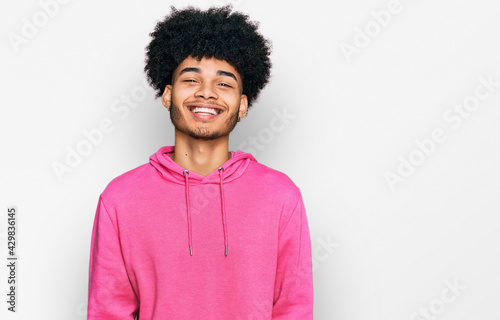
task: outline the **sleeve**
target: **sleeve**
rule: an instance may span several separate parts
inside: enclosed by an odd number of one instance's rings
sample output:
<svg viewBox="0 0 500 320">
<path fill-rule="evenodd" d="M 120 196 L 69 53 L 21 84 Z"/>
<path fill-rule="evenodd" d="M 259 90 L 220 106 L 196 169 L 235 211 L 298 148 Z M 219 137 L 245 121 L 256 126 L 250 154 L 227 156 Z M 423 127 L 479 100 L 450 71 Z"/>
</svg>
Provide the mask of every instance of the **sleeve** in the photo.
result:
<svg viewBox="0 0 500 320">
<path fill-rule="evenodd" d="M 103 201 L 102 197 L 100 197 L 94 222 L 91 243 L 89 272 L 88 313 L 87 320 L 127 320 L 133 320 L 139 309 L 139 302 L 129 280 L 126 270 L 122 254 L 120 242 L 116 224 L 112 221 Z"/>
<path fill-rule="evenodd" d="M 278 243 L 278 256 L 276 280 L 274 293 L 273 320 L 284 319 L 291 320 L 295 319 L 306 320 L 313 320 L 313 296 L 311 244 L 309 230 L 304 205 L 301 197 L 300 197 L 291 215 L 289 216 L 288 221 L 282 222 L 285 224 L 279 236 Z"/>
</svg>

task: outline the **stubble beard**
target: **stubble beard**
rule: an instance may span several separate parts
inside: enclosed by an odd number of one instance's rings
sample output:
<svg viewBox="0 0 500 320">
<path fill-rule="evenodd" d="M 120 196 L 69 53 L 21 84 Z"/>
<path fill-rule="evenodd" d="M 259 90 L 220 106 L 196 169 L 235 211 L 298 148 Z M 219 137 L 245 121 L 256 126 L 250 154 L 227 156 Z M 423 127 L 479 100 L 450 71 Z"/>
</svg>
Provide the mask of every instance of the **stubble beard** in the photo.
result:
<svg viewBox="0 0 500 320">
<path fill-rule="evenodd" d="M 238 121 L 239 108 L 235 113 L 230 115 L 226 121 L 223 130 L 210 131 L 205 127 L 197 127 L 193 130 L 185 125 L 181 127 L 180 123 L 182 120 L 182 114 L 178 108 L 173 102 L 173 96 L 172 98 L 170 113 L 170 118 L 176 130 L 183 132 L 187 134 L 191 137 L 195 139 L 206 140 L 213 140 L 221 137 L 228 136 L 230 132 L 234 129 Z"/>
</svg>

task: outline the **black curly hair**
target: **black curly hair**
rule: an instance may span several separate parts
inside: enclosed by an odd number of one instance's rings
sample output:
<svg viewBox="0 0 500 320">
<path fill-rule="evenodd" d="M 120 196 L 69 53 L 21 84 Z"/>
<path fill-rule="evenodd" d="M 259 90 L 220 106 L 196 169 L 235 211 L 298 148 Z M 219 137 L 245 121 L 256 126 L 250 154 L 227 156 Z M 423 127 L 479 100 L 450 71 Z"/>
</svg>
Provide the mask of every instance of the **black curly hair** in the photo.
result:
<svg viewBox="0 0 500 320">
<path fill-rule="evenodd" d="M 243 93 L 247 96 L 249 108 L 254 102 L 262 88 L 267 84 L 270 76 L 271 63 L 269 57 L 271 50 L 271 43 L 257 32 L 258 23 L 249 21 L 249 17 L 239 12 L 230 12 L 233 8 L 229 5 L 222 7 L 212 7 L 205 11 L 191 7 L 179 11 L 175 7 L 171 7 L 172 12 L 156 25 L 155 29 L 150 35 L 152 39 L 146 50 L 145 71 L 149 82 L 156 91 L 159 98 L 162 94 L 166 85 L 171 84 L 173 74 L 175 70 L 183 60 L 190 56 L 198 59 L 207 58 L 213 58 L 224 60 L 233 66 L 241 76 L 243 85 Z"/>
</svg>

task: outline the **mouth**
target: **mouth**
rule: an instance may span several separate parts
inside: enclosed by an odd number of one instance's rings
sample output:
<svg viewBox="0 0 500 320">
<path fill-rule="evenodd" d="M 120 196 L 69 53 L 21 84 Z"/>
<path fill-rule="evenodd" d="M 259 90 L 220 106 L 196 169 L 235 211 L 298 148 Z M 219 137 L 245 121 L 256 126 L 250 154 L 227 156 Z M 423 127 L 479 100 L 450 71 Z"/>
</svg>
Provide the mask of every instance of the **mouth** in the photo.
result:
<svg viewBox="0 0 500 320">
<path fill-rule="evenodd" d="M 223 108 L 216 105 L 211 104 L 199 103 L 194 103 L 192 104 L 188 104 L 187 107 L 194 119 L 201 121 L 209 121 L 213 120 L 225 111 Z"/>
<path fill-rule="evenodd" d="M 203 115 L 217 115 L 221 113 L 222 113 L 222 109 L 213 107 L 201 106 L 188 106 L 188 109 L 192 112 L 196 114 Z"/>
</svg>

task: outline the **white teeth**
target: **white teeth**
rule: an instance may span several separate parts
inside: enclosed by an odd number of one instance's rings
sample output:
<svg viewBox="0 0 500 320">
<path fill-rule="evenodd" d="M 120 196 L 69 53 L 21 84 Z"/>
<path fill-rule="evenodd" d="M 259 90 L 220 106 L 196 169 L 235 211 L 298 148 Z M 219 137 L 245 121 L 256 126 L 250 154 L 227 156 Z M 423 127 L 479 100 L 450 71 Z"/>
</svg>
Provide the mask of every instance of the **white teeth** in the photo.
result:
<svg viewBox="0 0 500 320">
<path fill-rule="evenodd" d="M 217 110 L 212 108 L 198 107 L 194 107 L 192 110 L 192 112 L 197 113 L 202 113 L 214 115 L 218 114 L 218 112 Z"/>
</svg>

